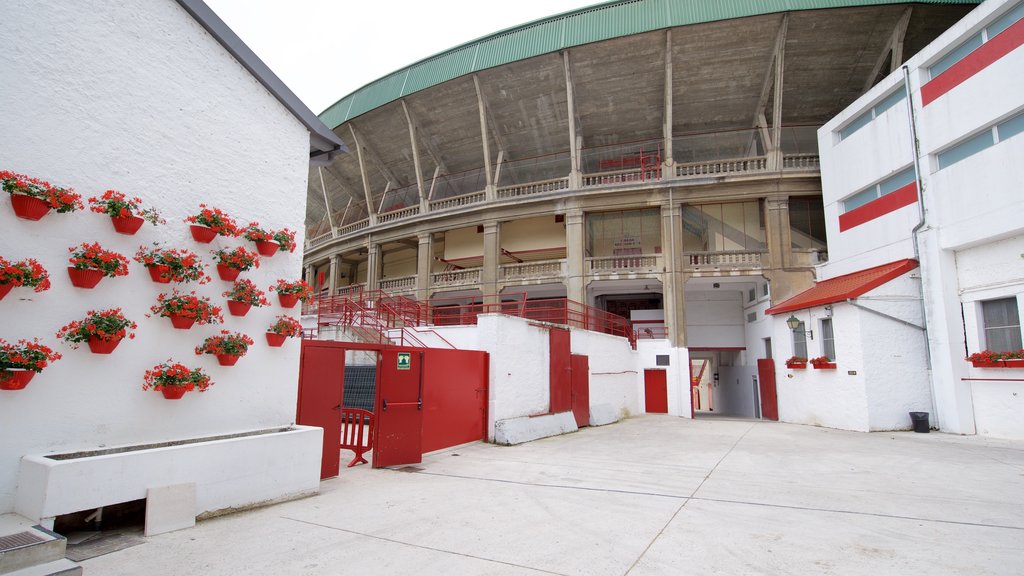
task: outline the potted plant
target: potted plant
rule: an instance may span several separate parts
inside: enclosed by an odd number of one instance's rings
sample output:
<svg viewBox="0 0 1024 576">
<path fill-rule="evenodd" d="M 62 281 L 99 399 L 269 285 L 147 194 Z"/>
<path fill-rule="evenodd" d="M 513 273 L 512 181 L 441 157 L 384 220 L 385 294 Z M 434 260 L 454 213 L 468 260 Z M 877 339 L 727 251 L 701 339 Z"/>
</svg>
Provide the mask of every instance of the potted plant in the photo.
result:
<svg viewBox="0 0 1024 576">
<path fill-rule="evenodd" d="M 243 356 L 247 353 L 249 346 L 254 344 L 254 340 L 246 334 L 222 330 L 220 335 L 206 338 L 203 343 L 195 348 L 196 355 L 207 354 L 215 355 L 222 366 L 233 366 Z"/>
<path fill-rule="evenodd" d="M 175 290 L 170 296 L 166 294 L 159 294 L 157 303 L 151 307 L 151 311 L 159 316 L 170 318 L 173 326 L 179 329 L 190 329 L 195 323 L 204 324 L 211 324 L 224 323 L 221 314 L 221 308 L 213 305 L 207 297 L 198 297 L 194 291 L 188 294 L 183 294 Z"/>
<path fill-rule="evenodd" d="M 277 242 L 282 250 L 286 250 L 290 252 L 294 252 L 297 246 L 295 239 L 296 233 L 285 227 L 284 229 L 274 232 L 273 237 L 274 241 Z"/>
<path fill-rule="evenodd" d="M 1000 352 L 994 352 L 990 350 L 982 350 L 984 351 L 973 353 L 965 359 L 970 361 L 975 368 L 988 368 L 1005 367 L 1005 354 Z"/>
<path fill-rule="evenodd" d="M 195 390 L 202 392 L 206 391 L 213 383 L 209 376 L 203 373 L 200 368 L 191 369 L 181 364 L 169 359 L 165 362 L 156 366 L 145 372 L 143 390 L 159 390 L 166 399 L 179 399 L 187 392 Z"/>
<path fill-rule="evenodd" d="M 98 312 L 90 310 L 84 319 L 72 322 L 64 327 L 57 333 L 57 337 L 71 344 L 73 348 L 77 348 L 79 343 L 87 342 L 92 354 L 110 354 L 125 337 L 133 340 L 135 333 L 128 331 L 137 329 L 136 323 L 126 318 L 119 307 Z"/>
<path fill-rule="evenodd" d="M 807 363 L 807 357 L 796 356 L 794 355 L 785 361 L 786 367 L 792 369 L 806 369 Z"/>
<path fill-rule="evenodd" d="M 262 307 L 270 304 L 263 291 L 259 290 L 251 280 L 244 279 L 235 282 L 230 290 L 223 293 L 224 296 L 228 298 L 228 308 L 231 315 L 236 316 L 245 316 L 252 306 Z"/>
<path fill-rule="evenodd" d="M 259 256 L 254 252 L 249 251 L 240 246 L 230 250 L 226 249 L 220 249 L 213 252 L 219 277 L 223 280 L 228 281 L 234 281 L 242 271 L 246 271 L 254 267 L 258 269 L 260 265 Z"/>
<path fill-rule="evenodd" d="M 15 343 L 10 343 L 0 338 L 0 390 L 19 390 L 25 388 L 34 375 L 40 372 L 51 363 L 62 358 L 61 354 L 55 352 L 47 346 L 40 343 L 37 337 L 30 341 L 22 339 Z"/>
<path fill-rule="evenodd" d="M 90 209 L 94 212 L 110 216 L 113 226 L 118 233 L 129 235 L 134 235 L 141 227 L 144 222 L 148 221 L 154 225 L 167 223 L 154 208 L 141 208 L 142 199 L 135 197 L 128 197 L 124 194 L 115 190 L 107 190 L 100 198 L 92 197 L 87 200 L 91 203 Z"/>
<path fill-rule="evenodd" d="M 13 210 L 18 217 L 35 221 L 39 220 L 52 209 L 59 213 L 73 212 L 84 208 L 80 196 L 71 190 L 52 185 L 47 182 L 9 171 L 0 171 L 0 184 L 4 190 L 10 194 Z"/>
<path fill-rule="evenodd" d="M 11 262 L 0 256 L 0 301 L 15 287 L 31 287 L 38 293 L 50 289 L 50 284 L 48 273 L 36 260 L 31 258 L 15 262 Z"/>
<path fill-rule="evenodd" d="M 826 356 L 821 356 L 814 358 L 810 359 L 809 362 L 813 367 L 815 369 L 836 369 L 837 365 L 833 362 Z"/>
<path fill-rule="evenodd" d="M 99 243 L 83 243 L 78 247 L 68 247 L 70 254 L 68 272 L 72 285 L 76 287 L 90 289 L 95 287 L 103 277 L 127 276 L 128 272 L 128 259 L 119 253 L 103 249 Z"/>
<path fill-rule="evenodd" d="M 235 237 L 239 235 L 239 230 L 234 220 L 220 209 L 211 208 L 204 204 L 200 204 L 200 213 L 186 217 L 184 222 L 191 223 L 190 230 L 194 239 L 201 243 L 209 243 L 217 236 Z"/>
<path fill-rule="evenodd" d="M 153 248 L 140 247 L 134 258 L 135 261 L 141 263 L 148 269 L 153 281 L 159 283 L 179 282 L 184 283 L 196 281 L 200 284 L 204 284 L 212 280 L 205 272 L 205 268 L 198 256 L 190 250 L 159 248 L 155 244 Z"/>
<path fill-rule="evenodd" d="M 302 333 L 302 327 L 299 321 L 287 316 L 282 315 L 277 317 L 277 321 L 270 326 L 266 334 L 266 338 L 269 346 L 276 347 L 281 347 L 287 337 L 299 337 Z"/>
<path fill-rule="evenodd" d="M 1024 368 L 1024 349 L 1005 353 L 1003 362 L 1006 367 L 1011 368 Z"/>
<path fill-rule="evenodd" d="M 290 282 L 280 278 L 275 285 L 269 287 L 277 292 L 281 306 L 285 308 L 292 308 L 300 300 L 305 303 L 312 299 L 314 294 L 313 288 L 309 284 L 302 280 Z"/>
</svg>

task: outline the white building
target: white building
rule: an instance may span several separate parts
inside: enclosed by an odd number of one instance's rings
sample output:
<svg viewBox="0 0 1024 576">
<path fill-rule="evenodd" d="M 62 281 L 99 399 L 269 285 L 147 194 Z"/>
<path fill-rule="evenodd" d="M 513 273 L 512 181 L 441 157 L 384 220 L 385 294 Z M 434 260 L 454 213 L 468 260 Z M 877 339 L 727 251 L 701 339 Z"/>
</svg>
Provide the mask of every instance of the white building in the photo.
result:
<svg viewBox="0 0 1024 576">
<path fill-rule="evenodd" d="M 908 411 L 930 411 L 932 426 L 948 432 L 1024 438 L 1024 368 L 976 368 L 964 358 L 985 349 L 1001 352 L 1021 350 L 1021 311 L 1024 306 L 1024 138 L 1024 3 L 1013 0 L 987 0 L 818 131 L 822 183 L 830 261 L 819 269 L 819 285 L 773 307 L 776 338 L 798 356 L 829 356 L 837 366 L 836 370 L 791 369 L 778 365 L 780 419 L 860 430 L 881 430 L 909 427 Z M 805 325 L 792 333 L 784 321 L 793 316 Z"/>
</svg>

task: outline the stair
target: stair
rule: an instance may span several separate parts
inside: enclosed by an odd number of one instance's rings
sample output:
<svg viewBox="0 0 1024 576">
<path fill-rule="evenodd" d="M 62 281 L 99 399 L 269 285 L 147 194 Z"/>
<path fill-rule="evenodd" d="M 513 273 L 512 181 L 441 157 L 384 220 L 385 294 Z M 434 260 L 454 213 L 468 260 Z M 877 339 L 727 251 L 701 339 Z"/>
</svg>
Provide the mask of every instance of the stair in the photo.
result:
<svg viewBox="0 0 1024 576">
<path fill-rule="evenodd" d="M 36 576 L 77 575 L 82 574 L 81 566 L 65 558 L 66 546 L 66 538 L 19 516 L 11 514 L 0 515 L 0 576 Z"/>
</svg>

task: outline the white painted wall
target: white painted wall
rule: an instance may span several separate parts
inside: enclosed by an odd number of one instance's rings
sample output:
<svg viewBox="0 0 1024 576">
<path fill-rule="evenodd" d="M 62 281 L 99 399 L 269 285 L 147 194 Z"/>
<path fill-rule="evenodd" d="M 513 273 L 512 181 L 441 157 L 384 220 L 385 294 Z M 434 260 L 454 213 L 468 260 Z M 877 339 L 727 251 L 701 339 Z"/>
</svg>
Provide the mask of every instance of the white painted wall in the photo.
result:
<svg viewBox="0 0 1024 576">
<path fill-rule="evenodd" d="M 638 371 L 640 375 L 639 390 L 641 397 L 640 407 L 645 407 L 643 374 L 644 369 L 666 369 L 668 414 L 688 418 L 691 414 L 691 402 L 689 367 L 689 351 L 685 348 L 673 348 L 667 340 L 639 340 L 637 344 L 637 350 L 639 357 Z M 665 355 L 669 357 L 669 366 L 657 366 L 657 355 Z"/>
<path fill-rule="evenodd" d="M 735 290 L 686 290 L 686 319 L 688 340 L 687 344 L 691 347 L 744 347 L 745 329 L 745 319 L 743 307 L 743 293 Z"/>
<path fill-rule="evenodd" d="M 639 357 L 624 338 L 601 333 L 571 328 L 571 353 L 588 356 L 589 370 L 589 400 L 592 410 L 606 410 L 616 413 L 619 419 L 644 413 L 641 395 L 643 373 L 637 366 Z"/>
<path fill-rule="evenodd" d="M 256 309 L 243 318 L 229 317 L 224 327 L 252 334 L 257 343 L 235 367 L 219 367 L 212 356 L 195 356 L 192 348 L 220 329 L 219 325 L 174 331 L 166 319 L 144 317 L 164 286 L 152 283 L 144 267 L 132 262 L 128 278 L 104 279 L 94 291 L 72 288 L 65 272 L 68 247 L 92 240 L 128 256 L 152 241 L 195 250 L 212 268 L 210 249 L 241 244 L 241 240 L 216 240 L 212 246 L 195 244 L 182 220 L 204 202 L 232 213 L 242 224 L 254 219 L 271 228 L 289 227 L 302 235 L 309 141 L 307 130 L 174 2 L 168 0 L 137 4 L 35 0 L 4 3 L 6 32 L 0 36 L 0 51 L 5 55 L 4 90 L 0 90 L 0 107 L 6 120 L 0 150 L 3 167 L 73 187 L 86 198 L 110 188 L 140 197 L 163 212 L 167 226 L 146 226 L 134 237 L 115 234 L 107 217 L 93 213 L 51 214 L 37 223 L 15 218 L 6 198 L 0 199 L 0 227 L 6 234 L 0 253 L 9 258 L 37 257 L 52 275 L 53 289 L 39 294 L 19 288 L 0 302 L 0 336 L 8 340 L 38 336 L 66 355 L 19 392 L 1 392 L 0 417 L 4 432 L 0 448 L 0 513 L 13 510 L 20 457 L 122 444 L 156 442 L 284 426 L 294 422 L 299 343 L 292 339 L 282 348 L 268 348 L 262 335 L 276 314 L 286 313 L 278 306 Z M 119 306 L 139 324 L 138 337 L 106 357 L 71 349 L 53 337 L 61 327 L 92 310 Z M 141 391 L 144 371 L 170 357 L 209 371 L 216 384 L 207 392 L 168 402 L 158 393 Z M 260 269 L 243 274 L 265 289 L 277 278 L 300 278 L 301 254 L 282 253 L 264 261 Z M 221 303 L 228 284 L 216 279 L 198 291 Z"/>
</svg>

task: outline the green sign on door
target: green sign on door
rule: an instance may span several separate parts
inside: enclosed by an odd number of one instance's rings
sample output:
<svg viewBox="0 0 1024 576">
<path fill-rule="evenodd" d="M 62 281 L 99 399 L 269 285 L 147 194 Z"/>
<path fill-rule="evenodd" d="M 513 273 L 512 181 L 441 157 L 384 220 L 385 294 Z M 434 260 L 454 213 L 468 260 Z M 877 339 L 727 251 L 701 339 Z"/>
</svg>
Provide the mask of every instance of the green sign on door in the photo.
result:
<svg viewBox="0 0 1024 576">
<path fill-rule="evenodd" d="M 411 353 L 405 352 L 399 352 L 397 355 L 397 370 L 411 370 Z"/>
</svg>

